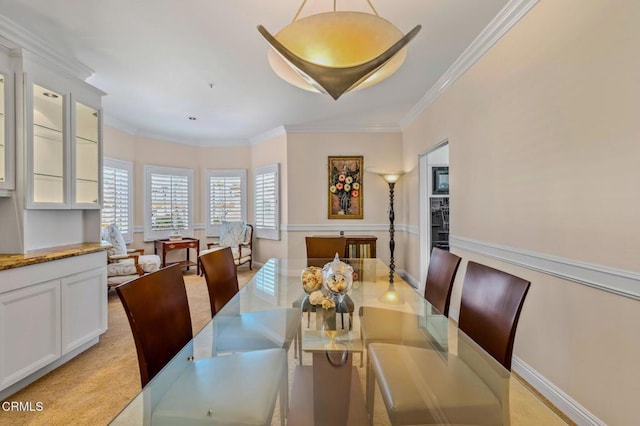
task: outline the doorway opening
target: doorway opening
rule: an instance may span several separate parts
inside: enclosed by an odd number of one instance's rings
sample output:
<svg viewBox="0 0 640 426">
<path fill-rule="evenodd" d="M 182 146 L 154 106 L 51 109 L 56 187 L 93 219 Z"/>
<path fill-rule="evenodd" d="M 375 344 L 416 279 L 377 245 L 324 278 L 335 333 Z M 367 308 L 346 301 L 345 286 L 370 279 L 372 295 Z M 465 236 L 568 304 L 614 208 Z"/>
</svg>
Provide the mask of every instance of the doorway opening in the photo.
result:
<svg viewBox="0 0 640 426">
<path fill-rule="evenodd" d="M 428 151 L 419 155 L 420 217 L 419 227 L 420 231 L 420 292 L 424 292 L 424 287 L 426 279 L 428 260 L 433 246 L 449 251 L 450 206 L 449 201 L 450 194 L 449 187 L 449 145 L 447 139 Z"/>
</svg>

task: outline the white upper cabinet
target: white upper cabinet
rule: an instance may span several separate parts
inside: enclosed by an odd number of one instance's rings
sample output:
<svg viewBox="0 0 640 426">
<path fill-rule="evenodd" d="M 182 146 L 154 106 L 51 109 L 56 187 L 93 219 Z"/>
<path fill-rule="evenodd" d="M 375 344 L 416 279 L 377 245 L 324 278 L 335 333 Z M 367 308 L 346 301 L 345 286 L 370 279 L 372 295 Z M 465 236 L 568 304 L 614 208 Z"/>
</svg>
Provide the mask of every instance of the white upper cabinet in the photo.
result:
<svg viewBox="0 0 640 426">
<path fill-rule="evenodd" d="M 101 113 L 100 109 L 92 107 L 74 99 L 72 106 L 72 121 L 75 125 L 73 134 L 72 165 L 72 208 L 100 208 L 102 196 L 101 173 L 102 167 L 101 120 Z"/>
<path fill-rule="evenodd" d="M 101 183 L 102 143 L 101 120 L 101 93 L 84 82 L 74 82 L 64 78 L 55 77 L 37 70 L 33 72 L 26 71 L 24 80 L 26 107 L 25 125 L 26 129 L 26 208 L 31 209 L 101 209 Z"/>
<path fill-rule="evenodd" d="M 28 121 L 27 130 L 27 136 L 30 143 L 27 151 L 28 155 L 28 208 L 68 208 L 68 171 L 67 160 L 68 156 L 67 129 L 66 123 L 68 96 L 61 91 L 48 88 L 38 84 L 30 84 L 27 90 L 28 98 L 31 102 L 31 108 L 27 109 L 33 113 Z"/>
<path fill-rule="evenodd" d="M 15 145 L 14 122 L 14 82 L 13 73 L 10 68 L 9 63 L 9 58 L 0 51 L 0 196 L 5 196 L 10 195 L 15 186 L 15 162 L 14 149 Z"/>
</svg>

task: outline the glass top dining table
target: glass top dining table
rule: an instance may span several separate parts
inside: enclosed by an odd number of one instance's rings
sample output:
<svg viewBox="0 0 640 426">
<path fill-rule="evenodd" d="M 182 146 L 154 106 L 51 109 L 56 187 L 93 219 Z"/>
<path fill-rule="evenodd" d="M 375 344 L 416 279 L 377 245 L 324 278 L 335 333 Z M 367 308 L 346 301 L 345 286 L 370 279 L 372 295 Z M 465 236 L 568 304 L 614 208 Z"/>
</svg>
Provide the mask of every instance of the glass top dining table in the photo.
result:
<svg viewBox="0 0 640 426">
<path fill-rule="evenodd" d="M 297 336 L 288 349 L 288 410 L 285 424 L 342 424 L 347 425 L 368 424 L 365 389 L 367 369 L 365 365 L 367 343 L 378 341 L 422 339 L 421 345 L 441 355 L 443 365 L 448 363 L 448 357 L 456 356 L 460 345 L 464 345 L 466 351 L 478 352 L 475 359 L 487 364 L 482 380 L 490 382 L 503 382 L 510 373 L 461 332 L 454 323 L 434 309 L 416 289 L 396 275 L 380 259 L 344 259 L 354 268 L 353 283 L 342 303 L 336 299 L 336 307 L 327 309 L 310 304 L 301 284 L 301 274 L 304 268 L 314 261 L 306 259 L 269 259 L 250 280 L 139 393 L 111 422 L 115 425 L 133 425 L 160 424 L 159 416 L 168 394 L 172 395 L 172 407 L 181 407 L 181 402 L 175 387 L 185 386 L 184 381 L 178 379 L 189 364 L 200 359 L 226 355 L 234 350 L 220 347 L 219 334 L 230 318 L 254 312 L 298 309 L 300 317 Z M 286 334 L 286 320 L 272 322 L 267 325 L 256 322 L 250 335 L 276 342 Z M 370 318 L 373 325 L 379 324 L 374 330 L 362 332 L 362 324 Z M 222 387 L 246 386 L 246 380 L 232 383 L 216 383 Z M 275 408 L 272 424 L 281 424 L 280 412 Z M 508 384 L 506 392 L 496 397 L 503 400 L 508 410 Z M 399 325 L 390 320 L 399 314 L 405 318 Z M 181 424 L 187 424 L 194 419 L 190 413 Z M 384 415 L 384 404 L 377 402 L 379 411 Z M 192 424 L 208 424 L 204 418 Z M 391 332 L 392 337 L 375 336 Z"/>
</svg>

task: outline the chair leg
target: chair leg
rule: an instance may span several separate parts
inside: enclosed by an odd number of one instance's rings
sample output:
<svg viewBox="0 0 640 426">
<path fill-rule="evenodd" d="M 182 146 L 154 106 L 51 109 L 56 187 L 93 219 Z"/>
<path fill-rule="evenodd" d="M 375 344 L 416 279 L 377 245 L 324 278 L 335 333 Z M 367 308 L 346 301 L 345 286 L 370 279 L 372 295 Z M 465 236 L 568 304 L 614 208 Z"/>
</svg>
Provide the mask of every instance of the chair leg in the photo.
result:
<svg viewBox="0 0 640 426">
<path fill-rule="evenodd" d="M 297 346 L 299 363 L 301 365 L 303 364 L 302 343 L 302 323 L 300 323 L 298 334 L 296 337 L 297 342 Z"/>
<path fill-rule="evenodd" d="M 281 380 L 280 401 L 280 420 L 281 426 L 285 426 L 286 418 L 288 414 L 288 360 L 285 358 L 284 374 Z"/>
<path fill-rule="evenodd" d="M 369 426 L 373 425 L 374 404 L 375 390 L 375 376 L 371 364 L 370 357 L 367 357 L 366 382 L 366 405 L 368 416 Z"/>
</svg>

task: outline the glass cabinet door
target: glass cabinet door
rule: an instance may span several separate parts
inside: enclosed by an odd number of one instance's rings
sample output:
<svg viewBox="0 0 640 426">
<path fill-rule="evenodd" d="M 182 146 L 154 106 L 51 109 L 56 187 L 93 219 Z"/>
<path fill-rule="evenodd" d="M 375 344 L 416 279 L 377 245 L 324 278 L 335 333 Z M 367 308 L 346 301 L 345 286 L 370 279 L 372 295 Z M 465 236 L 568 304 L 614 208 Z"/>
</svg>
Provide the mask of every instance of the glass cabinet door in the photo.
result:
<svg viewBox="0 0 640 426">
<path fill-rule="evenodd" d="M 100 173 L 99 160 L 100 156 L 99 143 L 99 111 L 79 102 L 74 102 L 75 114 L 75 144 L 74 185 L 75 189 L 74 194 L 74 205 L 93 205 L 98 206 L 99 200 L 99 183 Z"/>
<path fill-rule="evenodd" d="M 63 95 L 34 84 L 33 89 L 33 181 L 32 203 L 65 204 L 65 166 L 64 103 L 65 99 Z"/>
<path fill-rule="evenodd" d="M 5 76 L 2 74 L 0 74 L 0 184 L 5 182 L 7 178 L 6 173 L 7 173 L 6 166 L 6 151 L 5 144 L 9 142 L 6 141 L 5 112 Z"/>
</svg>

